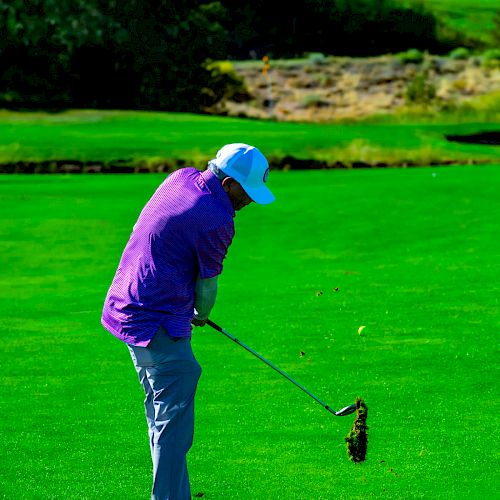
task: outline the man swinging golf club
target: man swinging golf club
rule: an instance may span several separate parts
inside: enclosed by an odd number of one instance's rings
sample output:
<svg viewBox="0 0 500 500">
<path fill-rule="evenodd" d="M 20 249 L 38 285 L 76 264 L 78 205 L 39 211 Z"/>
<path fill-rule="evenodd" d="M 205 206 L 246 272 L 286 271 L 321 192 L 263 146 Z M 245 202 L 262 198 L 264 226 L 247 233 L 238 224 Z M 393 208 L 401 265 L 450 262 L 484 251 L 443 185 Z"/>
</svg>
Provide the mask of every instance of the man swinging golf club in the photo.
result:
<svg viewBox="0 0 500 500">
<path fill-rule="evenodd" d="M 259 204 L 269 204 L 275 199 L 266 184 L 269 169 L 267 160 L 257 148 L 238 143 L 224 146 L 203 172 L 190 168 L 183 168 L 171 174 L 160 186 L 142 210 L 126 246 L 105 300 L 101 322 L 108 331 L 127 344 L 141 384 L 145 392 L 145 407 L 153 466 L 152 500 L 186 500 L 191 498 L 186 459 L 193 440 L 194 420 L 194 397 L 201 369 L 193 354 L 190 342 L 192 325 L 204 326 L 215 302 L 218 276 L 222 271 L 223 260 L 234 235 L 234 213 L 254 201 Z"/>
</svg>

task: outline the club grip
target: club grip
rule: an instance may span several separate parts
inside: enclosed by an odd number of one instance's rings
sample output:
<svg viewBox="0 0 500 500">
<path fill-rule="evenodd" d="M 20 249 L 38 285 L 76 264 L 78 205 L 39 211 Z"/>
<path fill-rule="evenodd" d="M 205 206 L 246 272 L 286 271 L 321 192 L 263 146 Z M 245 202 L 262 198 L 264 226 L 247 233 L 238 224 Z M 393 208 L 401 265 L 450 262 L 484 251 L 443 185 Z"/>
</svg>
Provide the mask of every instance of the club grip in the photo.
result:
<svg viewBox="0 0 500 500">
<path fill-rule="evenodd" d="M 209 319 L 206 320 L 206 324 L 207 324 L 216 330 L 222 333 L 222 328 L 218 325 Z"/>
</svg>

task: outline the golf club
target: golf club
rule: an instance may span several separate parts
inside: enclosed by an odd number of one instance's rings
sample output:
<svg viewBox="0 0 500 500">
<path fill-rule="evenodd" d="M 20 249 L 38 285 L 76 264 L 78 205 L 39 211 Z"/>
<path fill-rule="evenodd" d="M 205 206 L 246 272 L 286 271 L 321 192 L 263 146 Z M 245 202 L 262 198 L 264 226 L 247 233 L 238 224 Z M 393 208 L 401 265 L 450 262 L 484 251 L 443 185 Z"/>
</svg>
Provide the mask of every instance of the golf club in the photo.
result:
<svg viewBox="0 0 500 500">
<path fill-rule="evenodd" d="M 268 360 L 232 335 L 209 319 L 207 319 L 206 324 L 207 324 L 227 337 L 242 347 L 276 371 L 283 376 L 325 408 L 329 412 L 336 416 L 344 416 L 349 415 L 356 411 L 356 404 L 352 404 L 336 411 L 313 394 L 303 386 L 294 380 L 287 374 Z"/>
</svg>

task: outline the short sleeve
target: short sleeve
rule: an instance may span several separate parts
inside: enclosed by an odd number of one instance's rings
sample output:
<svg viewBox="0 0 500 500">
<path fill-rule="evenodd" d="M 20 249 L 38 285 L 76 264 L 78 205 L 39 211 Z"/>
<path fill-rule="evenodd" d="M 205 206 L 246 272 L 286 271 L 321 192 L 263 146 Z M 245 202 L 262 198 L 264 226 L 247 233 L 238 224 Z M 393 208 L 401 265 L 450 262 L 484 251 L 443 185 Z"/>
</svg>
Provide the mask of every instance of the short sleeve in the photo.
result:
<svg viewBox="0 0 500 500">
<path fill-rule="evenodd" d="M 199 274 L 202 279 L 212 278 L 222 273 L 223 262 L 234 235 L 234 227 L 232 225 L 223 225 L 217 228 L 202 232 L 197 243 L 197 257 L 199 268 Z"/>
</svg>

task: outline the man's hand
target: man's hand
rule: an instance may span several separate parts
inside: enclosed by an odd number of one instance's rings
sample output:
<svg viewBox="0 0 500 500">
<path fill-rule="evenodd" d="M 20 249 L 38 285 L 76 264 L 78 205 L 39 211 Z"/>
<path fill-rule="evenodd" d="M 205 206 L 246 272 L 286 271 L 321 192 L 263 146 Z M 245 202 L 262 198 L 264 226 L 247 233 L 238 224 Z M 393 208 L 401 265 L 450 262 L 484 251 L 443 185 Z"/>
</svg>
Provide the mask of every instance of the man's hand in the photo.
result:
<svg viewBox="0 0 500 500">
<path fill-rule="evenodd" d="M 208 318 L 202 320 L 198 319 L 195 317 L 194 316 L 191 322 L 194 326 L 202 327 L 205 325 Z"/>
</svg>

